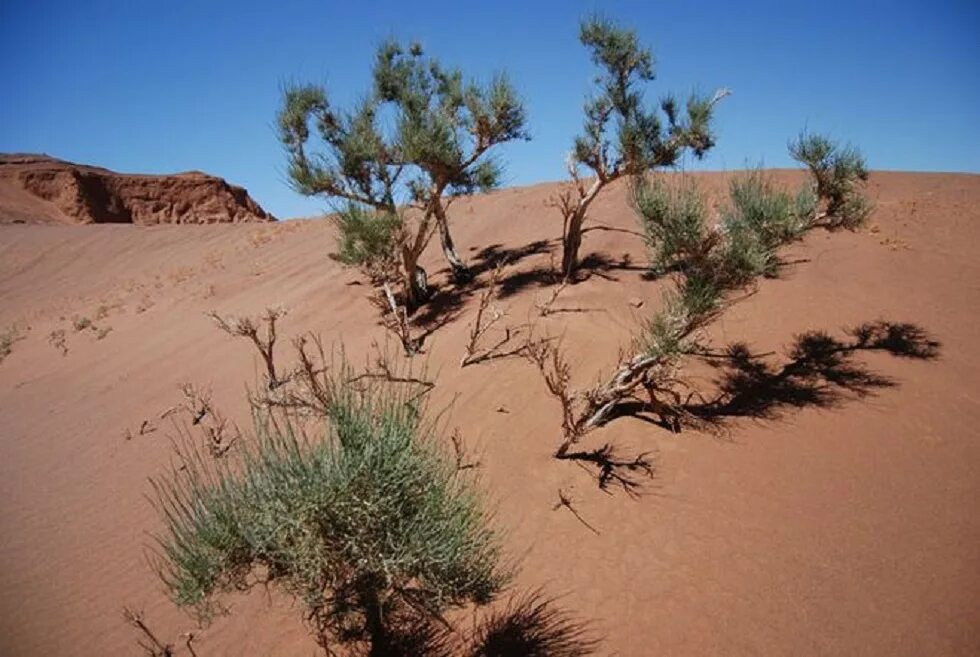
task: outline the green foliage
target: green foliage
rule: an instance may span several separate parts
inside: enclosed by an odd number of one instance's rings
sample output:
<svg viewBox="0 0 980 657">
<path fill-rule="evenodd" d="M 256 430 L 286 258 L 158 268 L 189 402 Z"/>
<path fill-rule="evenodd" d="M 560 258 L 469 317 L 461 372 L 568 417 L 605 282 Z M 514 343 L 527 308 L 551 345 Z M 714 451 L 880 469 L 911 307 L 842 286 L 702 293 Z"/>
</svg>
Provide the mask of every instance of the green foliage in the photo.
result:
<svg viewBox="0 0 980 657">
<path fill-rule="evenodd" d="M 842 146 L 822 135 L 804 132 L 788 145 L 792 157 L 806 166 L 813 176 L 817 195 L 826 212 L 825 225 L 834 228 L 840 227 L 852 229 L 862 226 L 872 209 L 872 204 L 863 194 L 863 187 L 868 179 L 868 172 L 864 159 L 859 150 L 849 144 Z"/>
<path fill-rule="evenodd" d="M 427 293 L 419 283 L 417 260 L 433 234 L 433 221 L 437 222 L 455 277 L 466 278 L 466 272 L 450 239 L 446 209 L 456 196 L 495 188 L 499 183 L 502 167 L 489 151 L 498 144 L 527 137 L 525 107 L 505 75 L 497 75 L 487 84 L 464 80 L 461 70 L 443 67 L 437 60 L 426 56 L 418 43 L 406 48 L 391 40 L 380 45 L 375 58 L 370 93 L 350 111 L 336 111 L 330 106 L 325 89 L 312 85 L 287 85 L 283 90 L 283 104 L 278 114 L 279 138 L 287 150 L 289 179 L 296 190 L 307 195 L 320 195 L 348 204 L 341 212 L 341 229 L 351 228 L 353 239 L 341 232 L 338 260 L 362 266 L 368 253 L 372 264 L 382 263 L 393 270 L 384 277 L 393 278 L 400 265 L 407 300 L 417 302 Z M 373 210 L 384 218 L 384 228 L 397 219 L 403 229 L 388 231 L 394 240 L 379 240 L 372 229 L 369 249 L 362 242 L 363 216 Z M 319 153 L 307 154 L 307 148 L 313 134 L 318 136 Z M 378 258 L 372 249 L 386 244 L 392 251 L 387 257 Z M 409 226 L 406 206 L 416 210 L 417 224 Z"/>
<path fill-rule="evenodd" d="M 729 186 L 729 203 L 722 211 L 721 227 L 726 236 L 726 247 L 722 256 L 727 262 L 726 267 L 735 281 L 745 281 L 759 275 L 774 276 L 777 263 L 775 252 L 779 247 L 800 237 L 812 226 L 815 214 L 816 197 L 807 185 L 795 196 L 776 189 L 771 180 L 763 171 L 756 169 L 735 176 Z"/>
<path fill-rule="evenodd" d="M 338 229 L 338 248 L 334 258 L 345 264 L 359 266 L 371 272 L 376 272 L 379 277 L 384 277 L 391 269 L 390 265 L 393 258 L 397 232 L 403 223 L 398 215 L 392 215 L 379 211 L 375 211 L 360 205 L 349 203 L 333 216 Z"/>
<path fill-rule="evenodd" d="M 697 341 L 691 337 L 694 332 L 712 320 L 721 309 L 721 289 L 709 278 L 695 272 L 686 276 L 673 288 L 664 293 L 660 309 L 649 319 L 644 322 L 639 333 L 634 339 L 634 351 L 663 363 L 667 363 L 689 353 L 697 347 Z"/>
<path fill-rule="evenodd" d="M 717 229 L 708 225 L 707 204 L 701 191 L 691 178 L 682 176 L 678 184 L 669 186 L 663 178 L 638 178 L 631 183 L 631 201 L 645 235 L 650 254 L 653 272 L 660 274 L 673 270 L 711 282 L 712 287 L 724 290 L 744 285 L 756 277 L 774 275 L 778 264 L 777 249 L 801 236 L 813 225 L 816 199 L 809 187 L 805 187 L 795 196 L 776 189 L 769 178 L 759 169 L 735 176 L 730 185 L 728 202 L 721 209 L 721 219 Z"/>
<path fill-rule="evenodd" d="M 168 475 L 154 480 L 156 504 L 164 520 L 164 531 L 158 538 L 162 558 L 159 571 L 175 603 L 209 614 L 221 593 L 247 589 L 259 581 L 271 583 L 301 600 L 321 640 L 378 642 L 393 635 L 399 619 L 434 616 L 447 607 L 490 600 L 509 578 L 500 565 L 501 547 L 473 483 L 441 452 L 437 428 L 428 420 L 417 387 L 356 377 L 350 366 L 343 362 L 337 367 L 325 368 L 315 388 L 322 415 L 315 438 L 298 429 L 294 415 L 255 411 L 255 437 L 234 460 L 210 460 L 187 440 L 180 446 L 180 458 Z"/>
<path fill-rule="evenodd" d="M 603 18 L 593 17 L 580 24 L 580 41 L 590 50 L 592 62 L 601 69 L 596 81 L 598 93 L 586 102 L 583 134 L 576 138 L 573 154 L 575 162 L 586 166 L 602 177 L 612 178 L 625 174 L 637 174 L 659 166 L 669 166 L 675 163 L 684 148 L 690 148 L 699 158 L 714 145 L 714 137 L 710 129 L 713 107 L 721 95 L 710 97 L 691 95 L 686 105 L 686 117 L 682 117 L 677 100 L 669 95 L 659 103 L 667 124 L 665 126 L 656 107 L 647 107 L 639 86 L 655 78 L 653 57 L 649 50 L 642 47 L 634 31 L 622 28 Z"/>
<path fill-rule="evenodd" d="M 638 177 L 631 182 L 631 203 L 640 221 L 651 256 L 653 269 L 661 274 L 676 266 L 688 266 L 707 256 L 713 244 L 713 238 L 706 224 L 706 205 L 702 194 L 693 179 L 686 177 L 676 186 L 667 185 L 663 179 Z"/>
<path fill-rule="evenodd" d="M 435 58 L 427 57 L 417 43 L 406 49 L 393 40 L 381 44 L 376 55 L 370 94 L 349 113 L 333 111 L 322 88 L 312 85 L 288 85 L 283 91 L 283 105 L 278 114 L 279 136 L 289 155 L 289 177 L 298 191 L 307 195 L 320 194 L 391 210 L 395 203 L 429 203 L 434 196 L 462 194 L 492 188 L 499 182 L 499 165 L 484 156 L 491 147 L 509 141 L 526 138 L 526 109 L 505 75 L 496 75 L 487 85 L 464 80 L 461 70 L 443 67 Z M 313 123 L 326 150 L 315 157 L 308 157 L 305 150 Z M 378 114 L 390 111 L 395 119 L 383 130 Z"/>
<path fill-rule="evenodd" d="M 509 141 L 527 138 L 525 108 L 505 75 L 497 75 L 487 86 L 464 80 L 461 70 L 444 68 L 437 60 L 425 56 L 421 47 L 415 43 L 406 51 L 397 42 L 389 41 L 378 50 L 374 72 L 375 94 L 380 101 L 394 104 L 397 114 L 397 141 L 400 161 L 418 168 L 407 184 L 415 201 L 429 203 L 433 195 L 441 195 L 444 190 L 452 195 L 490 189 L 498 185 L 500 169 L 496 162 L 480 157 L 492 146 Z"/>
</svg>

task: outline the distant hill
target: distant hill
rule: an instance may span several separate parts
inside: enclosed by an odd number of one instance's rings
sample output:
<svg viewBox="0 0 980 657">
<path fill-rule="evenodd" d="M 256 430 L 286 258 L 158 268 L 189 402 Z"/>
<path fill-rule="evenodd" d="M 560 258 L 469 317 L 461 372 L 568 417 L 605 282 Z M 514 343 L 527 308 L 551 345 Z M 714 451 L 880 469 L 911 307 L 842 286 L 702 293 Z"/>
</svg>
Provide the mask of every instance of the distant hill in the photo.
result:
<svg viewBox="0 0 980 657">
<path fill-rule="evenodd" d="M 268 213 L 252 199 L 244 188 L 229 184 L 224 179 L 196 171 L 169 175 L 124 174 L 97 167 L 72 163 L 44 155 L 28 154 L 0 154 L 0 223 L 90 224 L 105 223 L 137 224 L 141 225 L 234 223 L 275 221 L 275 217 Z"/>
</svg>

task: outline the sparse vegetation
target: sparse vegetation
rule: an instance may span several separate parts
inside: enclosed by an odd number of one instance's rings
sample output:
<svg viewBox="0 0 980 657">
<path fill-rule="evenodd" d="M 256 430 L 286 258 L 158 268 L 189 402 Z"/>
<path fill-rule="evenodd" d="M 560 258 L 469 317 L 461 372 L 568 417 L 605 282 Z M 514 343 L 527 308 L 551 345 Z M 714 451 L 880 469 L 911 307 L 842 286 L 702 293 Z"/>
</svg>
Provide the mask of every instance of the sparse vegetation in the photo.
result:
<svg viewBox="0 0 980 657">
<path fill-rule="evenodd" d="M 2 363 L 4 359 L 12 353 L 13 345 L 18 341 L 23 339 L 24 337 L 16 326 L 12 326 L 0 333 L 0 363 Z"/>
<path fill-rule="evenodd" d="M 652 269 L 656 274 L 674 273 L 674 286 L 664 294 L 659 310 L 640 326 L 628 351 L 622 353 L 612 375 L 582 393 L 570 389 L 571 370 L 557 343 L 542 343 L 527 352 L 540 371 L 548 389 L 562 407 L 562 441 L 555 454 L 556 458 L 587 460 L 597 465 L 602 486 L 613 480 L 629 492 L 634 484 L 610 473 L 625 467 L 627 471 L 648 470 L 642 458 L 608 461 L 609 453 L 572 451 L 584 434 L 609 421 L 626 403 L 635 403 L 658 416 L 662 425 L 678 432 L 683 424 L 708 428 L 707 424 L 688 410 L 691 401 L 701 395 L 681 374 L 684 358 L 706 351 L 701 330 L 720 314 L 728 302 L 727 293 L 750 284 L 756 277 L 776 274 L 777 250 L 827 219 L 831 212 L 844 213 L 847 208 L 865 207 L 853 185 L 843 182 L 862 167 L 856 149 L 821 151 L 828 142 L 812 137 L 800 148 L 809 153 L 822 153 L 838 173 L 814 173 L 816 181 L 794 196 L 778 190 L 760 170 L 735 176 L 729 188 L 729 204 L 723 208 L 719 225 L 710 226 L 706 199 L 693 180 L 683 175 L 673 186 L 660 178 L 635 177 L 631 186 L 631 199 L 651 252 Z M 847 189 L 843 197 L 820 182 L 822 176 L 828 176 Z M 856 215 L 850 214 L 851 220 L 832 220 L 835 224 L 848 225 Z M 818 212 L 818 200 L 822 200 L 827 208 Z"/>
<path fill-rule="evenodd" d="M 815 191 L 822 207 L 814 220 L 831 229 L 838 228 L 854 229 L 863 225 L 873 208 L 872 203 L 863 192 L 863 188 L 868 179 L 868 173 L 863 156 L 858 150 L 849 144 L 841 145 L 825 136 L 804 131 L 789 146 L 791 155 L 809 169 L 814 179 Z"/>
<path fill-rule="evenodd" d="M 573 281 L 576 273 L 584 225 L 589 207 L 604 187 L 621 177 L 640 175 L 658 168 L 674 165 L 686 150 L 701 158 L 715 143 L 710 126 L 715 105 L 730 92 L 722 88 L 709 97 L 693 94 L 688 98 L 683 116 L 677 99 L 668 95 L 661 100 L 659 108 L 668 122 L 664 126 L 658 109 L 646 106 L 639 86 L 655 78 L 653 57 L 649 50 L 642 47 L 634 31 L 619 27 L 605 19 L 594 17 L 583 22 L 580 29 L 580 41 L 590 52 L 593 63 L 600 68 L 597 94 L 586 102 L 584 132 L 577 139 L 566 164 L 572 181 L 554 202 L 563 216 L 561 275 L 565 281 Z M 581 167 L 588 169 L 594 177 L 591 184 L 581 178 Z"/>
<path fill-rule="evenodd" d="M 251 588 L 260 582 L 273 585 L 303 601 L 308 621 L 325 652 L 334 643 L 361 645 L 372 655 L 394 655 L 401 627 L 421 627 L 430 619 L 438 619 L 443 609 L 469 602 L 488 603 L 509 579 L 508 570 L 501 566 L 501 547 L 472 480 L 456 469 L 437 444 L 438 428 L 428 418 L 418 387 L 358 376 L 342 358 L 320 366 L 318 380 L 325 412 L 314 425 L 300 425 L 295 414 L 255 411 L 255 437 L 232 459 L 209 460 L 188 441 L 179 442 L 180 458 L 168 475 L 154 480 L 157 506 L 165 523 L 159 538 L 159 572 L 175 602 L 208 617 L 222 593 Z"/>
<path fill-rule="evenodd" d="M 48 342 L 56 349 L 61 352 L 62 356 L 67 356 L 68 352 L 67 339 L 67 335 L 65 329 L 55 329 L 48 336 Z"/>
<path fill-rule="evenodd" d="M 72 321 L 72 325 L 75 332 L 80 332 L 87 329 L 93 328 L 94 325 L 91 319 L 85 316 L 75 316 Z"/>
<path fill-rule="evenodd" d="M 405 304 L 410 311 L 429 297 L 426 274 L 417 261 L 434 233 L 439 230 L 443 249 L 456 281 L 469 280 L 470 272 L 457 254 L 449 230 L 448 208 L 458 195 L 494 188 L 500 179 L 499 163 L 486 155 L 495 145 L 526 137 L 524 108 L 507 78 L 499 74 L 487 86 L 464 80 L 461 70 L 443 67 L 416 43 L 406 48 L 391 40 L 378 48 L 373 71 L 373 90 L 351 111 L 339 111 L 330 106 L 325 89 L 312 85 L 289 85 L 284 91 L 283 106 L 278 115 L 280 138 L 289 155 L 289 176 L 295 189 L 306 195 L 322 195 L 340 202 L 336 218 L 339 235 L 337 259 L 364 269 L 375 283 L 400 281 Z M 311 121 L 315 121 L 326 153 L 314 157 L 307 154 Z M 392 113 L 392 121 L 381 121 L 383 113 Z"/>
</svg>

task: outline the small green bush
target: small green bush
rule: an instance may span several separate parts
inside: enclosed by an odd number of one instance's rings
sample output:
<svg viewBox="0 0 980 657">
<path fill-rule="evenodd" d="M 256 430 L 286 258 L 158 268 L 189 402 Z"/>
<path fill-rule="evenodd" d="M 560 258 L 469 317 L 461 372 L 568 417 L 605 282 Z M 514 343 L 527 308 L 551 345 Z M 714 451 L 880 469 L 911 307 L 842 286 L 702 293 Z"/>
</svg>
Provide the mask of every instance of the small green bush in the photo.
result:
<svg viewBox="0 0 980 657">
<path fill-rule="evenodd" d="M 300 430 L 294 415 L 257 409 L 254 418 L 255 439 L 234 459 L 211 460 L 185 440 L 178 446 L 181 457 L 168 474 L 154 481 L 155 498 L 165 526 L 159 537 L 160 573 L 174 601 L 209 617 L 220 594 L 248 588 L 258 582 L 270 582 L 303 601 L 313 629 L 325 650 L 330 641 L 369 646 L 372 655 L 390 654 L 403 624 L 423 624 L 450 606 L 489 602 L 508 580 L 509 572 L 501 566 L 501 547 L 473 482 L 439 449 L 437 426 L 429 421 L 415 386 L 359 378 L 344 362 L 320 375 L 316 388 L 323 409 L 317 436 Z"/>
<path fill-rule="evenodd" d="M 792 157 L 806 166 L 814 177 L 815 191 L 824 209 L 819 217 L 827 227 L 855 229 L 863 225 L 873 208 L 872 202 L 863 195 L 863 186 L 867 182 L 869 175 L 864 159 L 859 150 L 848 144 L 843 146 L 822 135 L 804 132 L 788 145 Z"/>
<path fill-rule="evenodd" d="M 729 185 L 729 203 L 722 210 L 721 228 L 726 235 L 726 247 L 721 257 L 726 261 L 726 267 L 734 282 L 741 283 L 760 275 L 773 276 L 778 263 L 775 253 L 780 246 L 800 238 L 813 224 L 817 199 L 809 186 L 804 186 L 795 196 L 775 188 L 770 178 L 759 169 L 737 174 Z"/>
<path fill-rule="evenodd" d="M 706 222 L 706 206 L 703 195 L 693 179 L 684 177 L 677 186 L 669 186 L 660 178 L 637 177 L 631 184 L 631 202 L 640 219 L 646 242 L 651 252 L 652 269 L 659 275 L 675 267 L 697 266 L 697 262 L 708 255 L 712 245 L 711 234 Z"/>
</svg>

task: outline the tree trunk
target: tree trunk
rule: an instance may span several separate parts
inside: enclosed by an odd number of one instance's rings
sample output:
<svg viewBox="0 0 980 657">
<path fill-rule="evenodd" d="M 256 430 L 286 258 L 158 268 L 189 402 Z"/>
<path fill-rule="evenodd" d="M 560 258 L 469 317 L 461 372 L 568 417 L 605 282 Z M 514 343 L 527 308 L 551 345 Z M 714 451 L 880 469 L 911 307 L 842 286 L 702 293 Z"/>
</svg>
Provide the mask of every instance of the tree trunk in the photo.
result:
<svg viewBox="0 0 980 657">
<path fill-rule="evenodd" d="M 578 265 L 578 254 L 582 239 L 582 228 L 585 216 L 584 208 L 580 204 L 568 222 L 566 233 L 563 240 L 562 269 L 563 282 L 573 282 Z"/>
<path fill-rule="evenodd" d="M 576 271 L 578 267 L 578 253 L 581 245 L 583 225 L 588 208 L 604 185 L 617 178 L 619 174 L 608 178 L 597 178 L 586 193 L 581 197 L 568 222 L 563 240 L 562 272 L 563 282 L 574 282 Z"/>
<path fill-rule="evenodd" d="M 457 253 L 449 230 L 448 221 L 445 211 L 441 203 L 437 201 L 433 207 L 436 217 L 439 229 L 442 249 L 451 269 L 452 280 L 456 283 L 465 283 L 472 279 L 472 274 L 468 268 Z"/>
<path fill-rule="evenodd" d="M 425 271 L 417 262 L 417 258 L 408 247 L 402 247 L 403 274 L 404 278 L 403 283 L 406 308 L 414 309 L 426 301 L 429 297 L 430 293 L 427 283 L 427 275 Z"/>
</svg>

